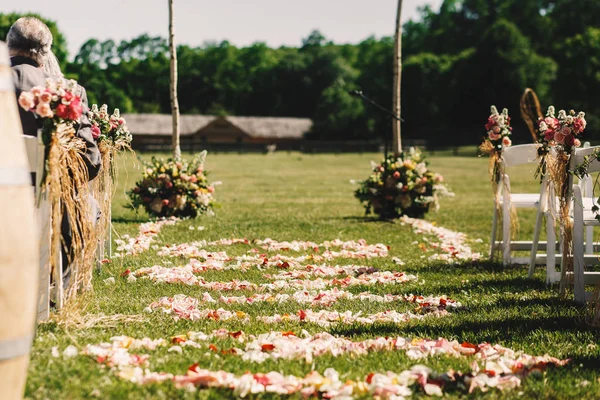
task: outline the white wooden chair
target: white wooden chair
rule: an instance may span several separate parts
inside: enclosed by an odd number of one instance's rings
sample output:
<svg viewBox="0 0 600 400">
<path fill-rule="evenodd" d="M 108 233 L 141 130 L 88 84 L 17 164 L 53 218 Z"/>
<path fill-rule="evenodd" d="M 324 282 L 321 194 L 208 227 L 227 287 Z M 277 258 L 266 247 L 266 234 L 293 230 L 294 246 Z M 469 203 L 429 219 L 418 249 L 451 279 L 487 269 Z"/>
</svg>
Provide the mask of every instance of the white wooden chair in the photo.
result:
<svg viewBox="0 0 600 400">
<path fill-rule="evenodd" d="M 537 161 L 538 144 L 525 144 L 503 148 L 501 161 L 505 171 L 499 184 L 497 195 L 500 201 L 500 210 L 494 208 L 494 215 L 492 223 L 490 258 L 492 258 L 496 249 L 501 248 L 502 252 L 503 265 L 509 265 L 513 263 L 520 263 L 525 264 L 530 259 L 511 258 L 511 251 L 531 251 L 535 243 L 535 248 L 545 248 L 547 242 L 539 242 L 539 234 L 542 224 L 542 215 L 543 205 L 546 200 L 546 182 L 542 183 L 540 191 L 533 193 L 512 193 L 509 174 L 505 172 L 507 167 L 529 164 L 534 165 Z M 537 210 L 535 231 L 534 235 L 536 239 L 531 241 L 511 241 L 511 207 L 520 208 L 531 208 Z M 496 235 L 500 211 L 502 214 L 502 240 L 497 240 Z"/>
<path fill-rule="evenodd" d="M 591 264 L 598 264 L 598 257 L 592 253 L 599 248 L 593 242 L 593 233 L 590 231 L 595 227 L 600 226 L 600 222 L 596 218 L 600 213 L 592 211 L 592 207 L 598 204 L 593 192 L 591 176 L 584 179 L 585 184 L 581 185 L 573 185 L 573 176 L 569 174 L 568 183 L 573 189 L 573 246 L 574 268 L 573 275 L 575 301 L 581 303 L 586 301 L 585 285 L 600 285 L 600 272 L 585 272 L 585 266 Z M 595 147 L 576 149 L 571 157 L 570 166 L 570 171 L 573 171 L 576 167 L 584 162 L 584 158 L 591 155 L 596 151 L 600 151 L 600 145 Z M 590 174 L 600 172 L 600 161 L 592 157 L 587 172 Z M 584 243 L 584 236 L 587 237 Z"/>
<path fill-rule="evenodd" d="M 36 214 L 36 222 L 38 226 L 38 242 L 40 247 L 39 274 L 38 303 L 38 321 L 48 320 L 50 308 L 50 271 L 51 265 L 50 258 L 51 236 L 52 232 L 51 213 L 50 204 L 45 195 L 40 195 L 38 192 L 44 168 L 44 146 L 41 141 L 41 137 L 22 135 L 25 144 L 29 163 L 29 170 L 34 176 L 34 186 L 33 195 L 35 196 Z M 62 279 L 55 279 L 56 295 L 56 306 L 61 309 L 63 296 Z M 62 261 L 59 250 L 57 263 L 59 271 L 56 275 L 62 278 Z"/>
</svg>

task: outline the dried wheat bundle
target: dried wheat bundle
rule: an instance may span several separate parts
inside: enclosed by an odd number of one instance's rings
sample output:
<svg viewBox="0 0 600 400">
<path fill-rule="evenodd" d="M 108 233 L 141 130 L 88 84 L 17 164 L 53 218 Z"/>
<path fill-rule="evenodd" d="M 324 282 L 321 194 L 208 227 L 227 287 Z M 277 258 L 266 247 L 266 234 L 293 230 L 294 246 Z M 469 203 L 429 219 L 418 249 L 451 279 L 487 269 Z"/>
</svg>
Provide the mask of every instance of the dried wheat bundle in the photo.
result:
<svg viewBox="0 0 600 400">
<path fill-rule="evenodd" d="M 97 235 L 93 224 L 89 202 L 88 171 L 83 158 L 86 147 L 83 140 L 76 137 L 74 128 L 68 124 L 58 124 L 47 148 L 47 171 L 45 179 L 45 186 L 51 206 L 52 220 L 51 259 L 54 282 L 61 280 L 57 261 L 61 255 L 57 254 L 65 243 L 62 237 L 61 226 L 64 215 L 68 218 L 72 233 L 72 239 L 70 247 L 67 251 L 71 276 L 69 286 L 65 289 L 63 301 L 67 302 L 76 297 L 79 292 L 92 289 L 91 283 Z"/>
</svg>

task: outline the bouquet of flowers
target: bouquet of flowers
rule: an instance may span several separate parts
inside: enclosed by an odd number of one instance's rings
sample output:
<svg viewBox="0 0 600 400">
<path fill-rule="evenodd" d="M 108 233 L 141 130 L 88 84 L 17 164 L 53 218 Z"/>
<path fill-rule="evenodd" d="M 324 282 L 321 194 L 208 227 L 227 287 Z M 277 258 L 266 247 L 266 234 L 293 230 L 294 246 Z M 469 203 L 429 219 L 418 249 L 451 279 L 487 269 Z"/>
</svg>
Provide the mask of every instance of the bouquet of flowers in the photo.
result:
<svg viewBox="0 0 600 400">
<path fill-rule="evenodd" d="M 364 205 L 366 214 L 373 212 L 379 215 L 381 219 L 391 219 L 406 215 L 410 217 L 421 218 L 430 210 L 439 208 L 439 198 L 454 195 L 443 183 L 443 178 L 440 174 L 434 173 L 428 168 L 428 164 L 421 152 L 411 147 L 408 152 L 404 152 L 397 156 L 392 155 L 383 160 L 381 164 L 372 163 L 372 173 L 368 179 L 360 183 L 360 187 L 355 192 L 355 196 Z"/>
<path fill-rule="evenodd" d="M 18 103 L 24 110 L 32 112 L 42 119 L 42 138 L 45 145 L 49 144 L 52 136 L 58 132 L 67 134 L 72 138 L 75 133 L 75 127 L 79 122 L 84 110 L 81 98 L 77 93 L 78 89 L 77 81 L 72 80 L 56 79 L 48 79 L 46 82 L 46 87 L 37 86 L 28 91 L 23 91 L 18 98 Z"/>
<path fill-rule="evenodd" d="M 535 176 L 542 176 L 547 174 L 558 195 L 559 201 L 559 208 L 554 217 L 561 225 L 563 253 L 565 258 L 561 271 L 560 294 L 564 296 L 566 288 L 567 272 L 573 270 L 573 258 L 570 252 L 572 245 L 572 222 L 570 214 L 572 187 L 571 189 L 568 184 L 569 164 L 572 151 L 577 147 L 581 146 L 580 136 L 586 127 L 585 113 L 581 112 L 577 113 L 572 110 L 567 114 L 564 110 L 560 110 L 557 117 L 555 114 L 555 108 L 550 105 L 545 118 L 540 118 L 539 122 L 540 144 L 539 154 L 540 162 Z M 551 149 L 555 150 L 554 155 L 549 154 Z"/>
<path fill-rule="evenodd" d="M 488 135 L 485 141 L 489 141 L 492 146 L 494 151 L 500 152 L 504 146 L 509 147 L 512 143 L 510 138 L 512 131 L 512 127 L 509 125 L 511 120 L 508 114 L 508 111 L 505 107 L 500 115 L 496 107 L 492 104 L 491 109 L 491 113 L 485 126 Z"/>
<path fill-rule="evenodd" d="M 169 160 L 166 161 L 153 157 L 151 162 L 147 164 L 141 181 L 137 182 L 135 187 L 128 194 L 132 202 L 133 209 L 141 206 L 151 215 L 159 217 L 196 217 L 202 214 L 212 215 L 215 206 L 214 189 L 221 182 L 208 183 L 204 166 L 206 151 L 204 151 L 190 162 Z"/>
<path fill-rule="evenodd" d="M 126 121 L 120 115 L 119 109 L 115 109 L 112 115 L 108 113 L 108 106 L 104 103 L 100 108 L 94 103 L 90 110 L 86 111 L 92 127 L 92 135 L 96 141 L 102 157 L 102 168 L 98 176 L 92 183 L 92 191 L 94 196 L 99 203 L 102 212 L 99 223 L 97 227 L 100 237 L 105 237 L 110 228 L 111 216 L 111 209 L 114 191 L 114 182 L 116 174 L 116 166 L 113 162 L 116 154 L 125 150 L 131 150 L 131 146 L 132 136 L 126 125 Z"/>
<path fill-rule="evenodd" d="M 512 133 L 512 127 L 509 125 L 511 120 L 505 107 L 500 115 L 495 105 L 491 105 L 491 113 L 485 126 L 487 134 L 479 148 L 482 153 L 490 155 L 490 165 L 489 167 L 491 180 L 496 184 L 500 181 L 501 173 L 500 159 L 503 147 L 511 146 L 512 143 L 510 137 Z"/>
<path fill-rule="evenodd" d="M 578 137 L 585 129 L 587 125 L 584 112 L 576 113 L 573 109 L 567 114 L 564 110 L 560 110 L 557 118 L 555 115 L 555 107 L 549 106 L 546 117 L 539 120 L 539 125 L 540 141 L 547 151 L 551 147 L 557 147 L 558 151 L 563 151 L 570 154 L 573 149 L 581 146 L 581 142 Z"/>
<path fill-rule="evenodd" d="M 108 110 L 108 106 L 104 103 L 100 108 L 94 103 L 88 112 L 88 116 L 92 125 L 92 131 L 93 137 L 97 140 L 99 144 L 106 143 L 116 146 L 129 148 L 132 140 L 132 135 L 126 125 L 126 121 L 121 116 L 118 108 L 115 109 L 112 115 L 109 115 Z"/>
</svg>

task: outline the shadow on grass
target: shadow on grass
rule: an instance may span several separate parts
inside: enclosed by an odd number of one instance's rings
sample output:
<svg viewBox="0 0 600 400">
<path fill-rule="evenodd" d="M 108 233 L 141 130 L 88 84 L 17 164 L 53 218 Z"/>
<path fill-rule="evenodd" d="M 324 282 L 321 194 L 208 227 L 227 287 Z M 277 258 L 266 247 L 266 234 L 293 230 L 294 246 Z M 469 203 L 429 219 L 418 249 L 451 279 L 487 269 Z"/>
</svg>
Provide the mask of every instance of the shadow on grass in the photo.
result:
<svg viewBox="0 0 600 400">
<path fill-rule="evenodd" d="M 600 331 L 584 322 L 582 314 L 571 308 L 575 303 L 554 298 L 550 299 L 535 298 L 526 300 L 514 299 L 500 299 L 492 304 L 473 306 L 466 310 L 460 310 L 454 311 L 452 317 L 439 319 L 435 318 L 420 322 L 412 322 L 402 325 L 384 323 L 371 325 L 340 325 L 333 328 L 331 333 L 336 335 L 349 336 L 367 335 L 388 336 L 394 335 L 435 338 L 440 337 L 455 337 L 460 341 L 472 336 L 483 335 L 482 340 L 494 343 L 510 340 L 516 337 L 524 338 L 535 331 L 569 333 L 579 335 L 584 332 L 591 332 L 600 340 Z M 591 364 L 599 361 L 595 358 L 584 362 Z M 538 308 L 540 313 L 547 313 L 547 315 L 536 316 Z"/>
<path fill-rule="evenodd" d="M 130 223 L 143 223 L 148 222 L 148 218 L 146 218 L 142 216 L 134 216 L 132 217 L 113 217 L 111 221 L 113 222 L 111 223 L 125 223 L 123 224 Z"/>
<path fill-rule="evenodd" d="M 377 217 L 371 216 L 357 216 L 354 215 L 350 216 L 342 216 L 325 218 L 323 219 L 348 221 L 363 222 L 368 223 L 379 222 L 388 224 L 392 224 L 396 223 L 392 220 L 383 220 Z"/>
</svg>

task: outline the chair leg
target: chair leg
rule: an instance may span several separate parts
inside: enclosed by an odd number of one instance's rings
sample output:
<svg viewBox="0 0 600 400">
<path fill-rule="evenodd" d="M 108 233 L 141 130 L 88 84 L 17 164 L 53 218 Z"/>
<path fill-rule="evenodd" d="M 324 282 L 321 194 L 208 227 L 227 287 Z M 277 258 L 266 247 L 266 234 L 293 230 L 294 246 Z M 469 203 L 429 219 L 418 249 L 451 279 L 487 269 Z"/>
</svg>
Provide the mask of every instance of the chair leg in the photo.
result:
<svg viewBox="0 0 600 400">
<path fill-rule="evenodd" d="M 534 232 L 534 237 L 532 243 L 532 247 L 531 251 L 529 268 L 528 275 L 529 278 L 532 278 L 535 270 L 536 263 L 536 259 L 538 248 L 540 234 L 542 222 L 542 218 L 543 214 L 540 206 L 538 207 Z"/>
<path fill-rule="evenodd" d="M 585 265 L 584 254 L 584 229 L 587 236 L 588 227 L 583 227 L 583 211 L 581 207 L 577 205 L 575 205 L 573 213 L 573 242 L 574 264 L 573 268 L 574 278 L 574 297 L 576 302 L 581 303 L 585 303 L 585 282 L 584 269 Z"/>
<path fill-rule="evenodd" d="M 546 283 L 549 284 L 553 283 L 557 281 L 556 260 L 556 235 L 555 228 L 554 219 L 551 214 L 547 214 L 546 217 L 547 222 L 546 225 L 547 238 L 546 255 Z"/>
<path fill-rule="evenodd" d="M 499 212 L 497 208 L 495 206 L 494 209 L 491 234 L 490 251 L 490 261 L 493 261 L 494 255 L 496 248 L 496 242 L 497 238 L 496 237 L 498 221 L 498 216 Z"/>
<path fill-rule="evenodd" d="M 503 266 L 507 266 L 511 264 L 511 229 L 510 207 L 510 203 L 505 200 L 503 203 L 503 218 L 502 222 L 503 234 L 502 240 L 503 256 Z"/>
<path fill-rule="evenodd" d="M 591 226 L 587 226 L 586 228 L 585 226 L 586 234 L 585 249 L 585 253 L 583 254 L 592 254 L 594 253 L 593 246 L 593 227 Z"/>
</svg>

